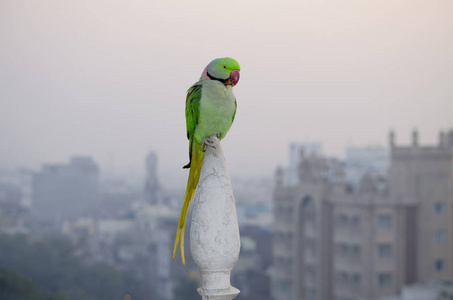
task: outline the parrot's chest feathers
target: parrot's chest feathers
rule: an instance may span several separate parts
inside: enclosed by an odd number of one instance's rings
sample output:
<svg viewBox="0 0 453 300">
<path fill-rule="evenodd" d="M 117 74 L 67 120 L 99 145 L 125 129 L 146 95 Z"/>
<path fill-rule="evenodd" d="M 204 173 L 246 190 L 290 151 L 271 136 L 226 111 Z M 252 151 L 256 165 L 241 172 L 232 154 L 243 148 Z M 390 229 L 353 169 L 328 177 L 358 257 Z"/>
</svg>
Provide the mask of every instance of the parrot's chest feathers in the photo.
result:
<svg viewBox="0 0 453 300">
<path fill-rule="evenodd" d="M 234 95 L 231 86 L 227 86 L 217 81 L 208 80 L 203 83 L 203 85 L 200 103 L 200 115 L 197 129 L 202 136 L 207 137 L 218 133 L 222 134 L 222 138 L 225 136 L 231 126 L 233 118 L 236 108 Z"/>
</svg>

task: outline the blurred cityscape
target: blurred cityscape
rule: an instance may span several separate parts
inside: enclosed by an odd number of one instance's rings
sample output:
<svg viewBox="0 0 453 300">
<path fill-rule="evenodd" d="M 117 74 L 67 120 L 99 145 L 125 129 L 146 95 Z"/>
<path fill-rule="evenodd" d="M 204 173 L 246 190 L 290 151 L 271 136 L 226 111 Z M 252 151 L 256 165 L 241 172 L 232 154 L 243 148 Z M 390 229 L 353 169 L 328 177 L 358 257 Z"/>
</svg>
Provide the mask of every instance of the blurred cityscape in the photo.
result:
<svg viewBox="0 0 453 300">
<path fill-rule="evenodd" d="M 400 300 L 414 299 L 427 300 L 453 299 L 453 131 L 440 132 L 437 145 L 420 145 L 417 131 L 413 131 L 411 145 L 398 145 L 394 132 L 389 132 L 389 147 L 377 146 L 350 147 L 345 150 L 345 160 L 325 156 L 320 143 L 294 143 L 289 145 L 289 164 L 262 178 L 232 179 L 241 235 L 241 254 L 232 274 L 232 285 L 242 290 L 237 299 L 252 300 L 357 300 L 361 299 Z M 0 168 L 0 299 L 106 300 L 117 299 L 154 299 L 158 300 L 201 299 L 196 290 L 199 283 L 199 275 L 190 255 L 186 255 L 187 265 L 182 267 L 180 259 L 172 259 L 171 255 L 185 187 L 164 188 L 159 176 L 158 155 L 151 151 L 144 159 L 145 176 L 140 183 L 101 172 L 96 161 L 91 156 L 73 156 L 64 164 L 45 163 L 40 170 Z M 189 210 L 188 223 L 189 231 L 191 218 Z M 188 239 L 186 249 L 191 249 Z"/>
</svg>

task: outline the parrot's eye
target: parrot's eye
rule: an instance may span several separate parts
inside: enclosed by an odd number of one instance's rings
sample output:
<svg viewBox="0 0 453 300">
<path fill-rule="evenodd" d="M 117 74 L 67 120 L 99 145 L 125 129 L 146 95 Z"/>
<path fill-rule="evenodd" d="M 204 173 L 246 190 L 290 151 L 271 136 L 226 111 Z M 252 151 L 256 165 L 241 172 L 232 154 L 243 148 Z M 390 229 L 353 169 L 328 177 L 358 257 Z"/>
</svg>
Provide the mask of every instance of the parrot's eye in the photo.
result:
<svg viewBox="0 0 453 300">
<path fill-rule="evenodd" d="M 226 66 L 224 64 L 223 68 L 226 69 Z"/>
</svg>

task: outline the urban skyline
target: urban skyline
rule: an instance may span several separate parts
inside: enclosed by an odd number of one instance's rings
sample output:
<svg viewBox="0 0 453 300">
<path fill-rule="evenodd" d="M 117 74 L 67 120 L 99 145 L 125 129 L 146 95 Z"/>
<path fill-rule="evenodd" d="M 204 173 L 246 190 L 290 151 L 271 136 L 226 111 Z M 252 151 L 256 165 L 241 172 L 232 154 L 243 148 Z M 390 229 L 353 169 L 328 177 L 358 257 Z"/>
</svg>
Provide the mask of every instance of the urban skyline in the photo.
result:
<svg viewBox="0 0 453 300">
<path fill-rule="evenodd" d="M 417 211 L 437 216 L 450 215 L 448 196 L 444 186 L 436 186 L 436 195 L 427 206 L 420 205 L 420 198 L 412 199 L 411 188 L 418 173 L 424 172 L 424 189 L 433 189 L 436 181 L 429 174 L 443 168 L 439 174 L 446 179 L 451 171 L 451 148 L 453 144 L 453 130 L 438 133 L 438 143 L 434 145 L 421 144 L 417 130 L 410 134 L 411 144 L 407 145 L 396 142 L 394 131 L 388 134 L 388 148 L 364 147 L 348 148 L 347 160 L 325 156 L 320 144 L 288 144 L 289 164 L 279 167 L 274 181 L 255 178 L 233 180 L 233 189 L 236 200 L 242 247 L 239 264 L 232 272 L 232 283 L 241 289 L 243 298 L 258 296 L 262 299 L 297 299 L 301 294 L 307 299 L 338 299 L 357 299 L 360 295 L 374 299 L 378 296 L 398 295 L 408 284 L 424 282 L 440 271 L 443 279 L 449 279 L 453 258 L 444 251 L 451 245 L 448 231 L 442 222 L 426 223 L 420 237 L 410 228 L 423 225 L 416 218 Z M 162 186 L 157 154 L 151 151 L 143 160 L 146 176 L 132 183 L 116 178 L 101 180 L 97 162 L 86 156 L 71 157 L 69 162 L 44 164 L 39 171 L 0 175 L 0 215 L 7 216 L 0 225 L 0 231 L 12 235 L 22 233 L 41 239 L 59 233 L 68 238 L 84 253 L 87 261 L 104 262 L 121 269 L 134 270 L 140 283 L 151 279 L 157 299 L 173 300 L 178 276 L 193 278 L 194 264 L 188 255 L 188 267 L 182 268 L 178 260 L 171 260 L 171 251 L 178 214 L 182 201 L 183 189 L 168 190 Z M 415 265 L 406 259 L 418 241 L 420 255 Z M 432 241 L 433 251 L 443 250 L 441 257 L 424 252 L 423 246 Z M 363 258 L 374 252 L 379 259 L 363 265 Z M 325 265 L 317 260 L 317 251 L 324 251 Z M 325 293 L 320 293 L 319 282 L 323 282 L 329 286 Z M 303 270 L 303 274 L 295 269 L 288 271 L 295 261 Z M 297 236 L 293 233 L 294 224 L 303 229 Z M 389 260 L 404 267 L 389 268 Z M 368 221 L 370 214 L 377 218 L 374 225 Z M 292 197 L 297 208 L 288 210 Z M 394 224 L 406 225 L 395 231 Z M 430 264 L 432 271 L 426 271 L 426 261 Z M 379 233 L 373 238 L 367 231 Z M 433 287 L 427 290 L 434 294 L 437 288 Z M 256 285 L 257 278 L 266 284 Z M 381 259 L 385 264 L 376 268 Z M 407 236 L 399 240 L 402 231 Z M 303 211 L 304 218 L 296 216 Z M 300 280 L 300 288 L 294 288 Z M 303 194 L 311 197 L 297 197 Z"/>
</svg>

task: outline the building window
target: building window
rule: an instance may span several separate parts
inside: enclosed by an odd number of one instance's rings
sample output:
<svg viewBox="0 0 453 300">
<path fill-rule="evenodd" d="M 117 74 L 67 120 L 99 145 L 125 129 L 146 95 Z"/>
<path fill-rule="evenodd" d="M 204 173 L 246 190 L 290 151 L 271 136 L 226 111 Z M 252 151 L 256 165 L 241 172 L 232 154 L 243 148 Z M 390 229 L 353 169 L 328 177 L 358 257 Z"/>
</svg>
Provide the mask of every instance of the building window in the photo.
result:
<svg viewBox="0 0 453 300">
<path fill-rule="evenodd" d="M 378 275 L 378 282 L 379 286 L 384 287 L 390 286 L 391 284 L 392 279 L 391 274 L 387 273 L 382 273 Z"/>
<path fill-rule="evenodd" d="M 315 239 L 311 238 L 305 238 L 304 241 L 305 245 L 305 249 L 309 252 L 314 255 L 316 254 L 316 243 Z"/>
<path fill-rule="evenodd" d="M 307 299 L 311 300 L 315 300 L 317 299 L 316 296 L 317 298 L 317 293 L 315 289 L 308 289 L 306 293 L 307 293 Z"/>
<path fill-rule="evenodd" d="M 359 258 L 360 256 L 360 246 L 358 245 L 353 245 L 352 248 L 352 257 L 355 258 Z"/>
<path fill-rule="evenodd" d="M 306 273 L 307 277 L 308 277 L 314 280 L 315 278 L 316 280 L 316 267 L 313 265 L 307 265 L 306 268 Z"/>
<path fill-rule="evenodd" d="M 277 211 L 277 217 L 279 220 L 283 220 L 284 208 L 283 206 L 279 205 Z"/>
<path fill-rule="evenodd" d="M 385 214 L 380 214 L 382 215 L 378 215 L 378 226 L 381 228 L 386 229 L 391 228 L 391 222 L 392 220 L 391 215 Z"/>
<path fill-rule="evenodd" d="M 285 237 L 285 244 L 287 248 L 292 248 L 293 246 L 293 235 L 291 233 L 287 233 L 289 234 L 285 235 L 286 239 Z"/>
<path fill-rule="evenodd" d="M 293 217 L 293 211 L 291 207 L 287 207 L 286 209 L 286 213 L 285 217 L 289 223 L 292 221 Z"/>
<path fill-rule="evenodd" d="M 283 260 L 283 264 L 284 266 L 287 270 L 291 270 L 292 264 L 293 266 L 292 262 L 292 258 L 286 258 Z"/>
<path fill-rule="evenodd" d="M 360 217 L 358 216 L 353 216 L 351 219 L 351 227 L 354 228 L 359 228 L 360 224 Z"/>
<path fill-rule="evenodd" d="M 434 234 L 434 241 L 437 243 L 446 243 L 447 239 L 447 234 L 446 230 L 436 230 Z"/>
<path fill-rule="evenodd" d="M 292 283 L 289 281 L 284 280 L 286 281 L 280 281 L 279 288 L 282 294 L 288 295 L 292 294 Z"/>
<path fill-rule="evenodd" d="M 439 259 L 434 262 L 434 267 L 437 272 L 444 272 L 446 269 L 446 264 L 445 260 Z"/>
<path fill-rule="evenodd" d="M 356 259 L 360 258 L 360 256 L 361 250 L 359 245 L 350 245 L 342 243 L 338 243 L 340 244 L 336 244 L 335 248 L 336 254 L 339 257 L 343 257 L 347 258 Z"/>
<path fill-rule="evenodd" d="M 349 222 L 349 216 L 344 214 L 340 214 L 338 217 L 338 224 L 343 227 L 344 227 L 348 226 Z"/>
<path fill-rule="evenodd" d="M 378 245 L 378 249 L 379 257 L 382 258 L 390 258 L 392 254 L 391 251 L 392 249 L 390 244 L 380 244 Z"/>
<path fill-rule="evenodd" d="M 339 276 L 340 282 L 344 284 L 348 284 L 349 282 L 349 274 L 345 272 L 340 272 Z"/>
<path fill-rule="evenodd" d="M 347 227 L 357 229 L 355 228 L 359 228 L 360 224 L 360 216 L 354 215 L 355 216 L 351 216 L 344 214 L 339 214 L 337 217 L 337 224 L 342 227 Z"/>
<path fill-rule="evenodd" d="M 291 258 L 279 257 L 277 258 L 276 259 L 277 264 L 281 269 L 286 270 L 291 270 L 292 264 L 292 260 Z"/>
<path fill-rule="evenodd" d="M 305 219 L 306 222 L 315 223 L 316 216 L 315 215 L 315 211 L 313 206 L 309 206 L 311 207 L 307 207 L 304 211 L 304 215 Z"/>
<path fill-rule="evenodd" d="M 343 257 L 347 257 L 349 253 L 349 246 L 347 244 L 341 243 L 336 245 L 336 252 L 338 256 Z"/>
<path fill-rule="evenodd" d="M 352 283 L 356 286 L 360 285 L 361 279 L 361 277 L 359 273 L 354 273 L 352 277 Z"/>
<path fill-rule="evenodd" d="M 445 202 L 436 202 L 434 205 L 434 212 L 438 214 L 441 214 L 446 213 L 447 209 L 447 203 Z"/>
<path fill-rule="evenodd" d="M 293 237 L 291 233 L 279 232 L 281 233 L 276 233 L 275 241 L 277 244 L 281 244 L 285 246 L 285 248 L 290 249 L 292 248 L 293 244 Z"/>
<path fill-rule="evenodd" d="M 343 256 L 347 257 L 349 254 L 349 246 L 347 244 L 343 244 L 339 247 L 341 247 L 341 252 Z"/>
</svg>

